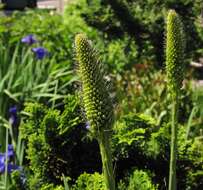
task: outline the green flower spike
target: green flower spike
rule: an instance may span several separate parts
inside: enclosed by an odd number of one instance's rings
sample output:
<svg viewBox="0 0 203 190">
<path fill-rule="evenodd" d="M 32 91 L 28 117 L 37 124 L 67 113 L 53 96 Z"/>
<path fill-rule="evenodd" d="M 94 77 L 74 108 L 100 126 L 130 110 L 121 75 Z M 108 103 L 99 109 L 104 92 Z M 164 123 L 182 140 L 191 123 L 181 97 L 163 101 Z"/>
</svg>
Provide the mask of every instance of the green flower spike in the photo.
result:
<svg viewBox="0 0 203 190">
<path fill-rule="evenodd" d="M 90 130 L 94 138 L 96 138 L 99 144 L 102 159 L 104 176 L 106 186 L 108 190 L 115 190 L 115 182 L 113 172 L 113 168 L 111 152 L 110 147 L 110 141 L 114 115 L 113 112 L 113 106 L 112 102 L 107 85 L 104 79 L 104 73 L 102 69 L 97 55 L 90 42 L 84 34 L 78 34 L 75 38 L 76 56 L 78 64 L 78 72 L 80 76 L 82 83 L 82 91 L 83 101 L 85 109 L 87 119 L 90 125 Z"/>
<path fill-rule="evenodd" d="M 92 48 L 90 43 L 86 37 L 82 34 L 78 34 L 75 39 L 76 52 L 77 56 L 77 60 L 79 64 L 79 74 L 81 78 L 83 87 L 83 98 L 86 115 L 91 127 L 90 129 L 94 136 L 98 137 L 101 131 L 107 130 L 111 131 L 113 122 L 113 108 L 111 99 L 109 95 L 109 91 L 105 82 L 104 78 L 104 74 L 101 68 L 101 65 L 98 60 L 95 50 Z"/>
<path fill-rule="evenodd" d="M 177 190 L 176 176 L 176 172 L 177 142 L 177 132 L 178 122 L 179 100 L 179 96 L 181 91 L 184 74 L 185 67 L 184 60 L 184 55 L 185 43 L 184 38 L 183 27 L 180 19 L 178 15 L 174 10 L 170 10 L 168 14 L 167 20 L 166 37 L 166 62 L 167 80 L 168 90 L 171 96 L 172 104 L 172 108 L 171 131 L 171 146 L 170 161 L 169 184 L 169 190 Z"/>
<path fill-rule="evenodd" d="M 182 86 L 183 79 L 184 75 L 185 66 L 184 61 L 184 54 L 185 44 L 183 28 L 182 23 L 178 15 L 174 10 L 170 10 L 168 14 L 167 20 L 167 24 L 166 45 L 166 67 L 167 75 L 168 89 L 172 97 L 175 98 L 179 93 Z"/>
</svg>

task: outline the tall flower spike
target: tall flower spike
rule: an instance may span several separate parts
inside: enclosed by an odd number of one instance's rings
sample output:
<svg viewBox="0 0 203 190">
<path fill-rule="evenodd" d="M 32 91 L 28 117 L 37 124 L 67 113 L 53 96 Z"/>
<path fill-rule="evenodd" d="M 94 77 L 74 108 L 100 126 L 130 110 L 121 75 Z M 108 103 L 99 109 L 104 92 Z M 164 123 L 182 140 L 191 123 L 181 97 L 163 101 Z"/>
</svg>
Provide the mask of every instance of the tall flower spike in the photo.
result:
<svg viewBox="0 0 203 190">
<path fill-rule="evenodd" d="M 86 36 L 82 34 L 78 34 L 75 39 L 76 55 L 77 60 L 79 64 L 78 70 L 81 78 L 83 89 L 83 100 L 87 118 L 90 126 L 90 130 L 96 138 L 98 136 L 99 132 L 103 130 L 111 130 L 113 121 L 113 108 L 112 103 L 106 83 L 105 83 L 103 71 L 102 71 L 100 62 L 98 60 L 97 55 L 91 45 Z"/>
<path fill-rule="evenodd" d="M 176 168 L 177 150 L 177 146 L 178 120 L 179 102 L 180 88 L 181 90 L 183 80 L 185 67 L 184 60 L 184 54 L 185 44 L 184 39 L 183 28 L 182 24 L 178 15 L 174 10 L 170 10 L 168 14 L 167 20 L 166 37 L 166 68 L 167 74 L 168 90 L 171 96 L 172 103 L 171 122 L 171 144 L 170 161 L 169 184 L 169 190 L 176 190 L 177 188 L 176 175 Z"/>
<path fill-rule="evenodd" d="M 99 144 L 102 161 L 104 178 L 107 190 L 115 190 L 115 181 L 113 172 L 113 168 L 110 141 L 111 133 L 113 122 L 113 107 L 111 99 L 104 79 L 104 75 L 102 71 L 101 66 L 97 58 L 97 56 L 86 36 L 82 34 L 78 34 L 75 39 L 76 53 L 77 60 L 79 64 L 78 70 L 81 78 L 83 89 L 83 98 L 86 114 L 88 121 L 89 129 L 92 133 L 94 138 L 96 138 Z"/>
<path fill-rule="evenodd" d="M 184 54 L 185 44 L 183 28 L 182 23 L 178 15 L 174 10 L 170 10 L 168 14 L 167 20 L 166 37 L 166 65 L 167 77 L 168 89 L 172 97 L 176 97 L 180 90 L 182 86 L 182 81 L 183 81 L 185 65 L 184 62 Z"/>
</svg>

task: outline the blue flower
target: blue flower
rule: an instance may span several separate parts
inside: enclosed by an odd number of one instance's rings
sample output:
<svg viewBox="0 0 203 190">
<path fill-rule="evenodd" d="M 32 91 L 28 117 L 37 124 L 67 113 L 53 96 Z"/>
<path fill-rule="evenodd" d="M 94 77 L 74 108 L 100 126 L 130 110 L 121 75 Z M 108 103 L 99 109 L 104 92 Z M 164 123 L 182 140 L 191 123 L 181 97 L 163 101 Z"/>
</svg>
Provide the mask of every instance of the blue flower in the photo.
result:
<svg viewBox="0 0 203 190">
<path fill-rule="evenodd" d="M 0 154 L 0 173 L 3 173 L 5 169 L 5 155 L 1 153 Z"/>
<path fill-rule="evenodd" d="M 86 129 L 89 130 L 90 130 L 90 126 L 89 122 L 86 122 Z"/>
<path fill-rule="evenodd" d="M 3 153 L 0 153 L 0 174 L 5 172 L 6 168 L 6 154 L 7 156 L 8 161 L 7 168 L 8 173 L 10 173 L 15 170 L 19 170 L 22 169 L 18 166 L 12 163 L 9 163 L 11 157 L 14 156 L 13 146 L 12 145 L 8 145 L 8 149 L 7 154 L 5 153 L 1 154 Z"/>
<path fill-rule="evenodd" d="M 9 113 L 12 114 L 17 114 L 17 107 L 15 106 L 9 108 Z"/>
<path fill-rule="evenodd" d="M 20 170 L 22 168 L 14 164 L 8 163 L 7 170 L 9 174 L 13 172 L 12 171 L 16 170 Z"/>
<path fill-rule="evenodd" d="M 13 156 L 14 156 L 14 151 L 13 146 L 14 145 L 10 144 L 9 143 L 8 148 L 7 154 L 8 158 L 9 158 Z"/>
<path fill-rule="evenodd" d="M 21 39 L 21 42 L 26 44 L 31 45 L 37 42 L 37 41 L 33 34 L 30 34 L 26 36 Z"/>
<path fill-rule="evenodd" d="M 7 167 L 7 171 L 9 174 L 13 172 L 12 171 L 16 170 L 20 170 L 22 168 L 14 164 L 10 163 L 8 163 Z M 0 164 L 0 174 L 4 173 L 6 169 L 6 164 L 4 163 L 2 164 Z"/>
<path fill-rule="evenodd" d="M 12 126 L 14 126 L 17 122 L 17 107 L 15 106 L 11 107 L 9 109 L 9 116 L 10 114 L 9 121 Z"/>
<path fill-rule="evenodd" d="M 48 52 L 45 48 L 41 47 L 36 47 L 38 48 L 32 48 L 32 50 L 35 54 L 38 60 L 39 58 L 40 60 L 44 58 L 44 57 L 48 55 Z"/>
</svg>

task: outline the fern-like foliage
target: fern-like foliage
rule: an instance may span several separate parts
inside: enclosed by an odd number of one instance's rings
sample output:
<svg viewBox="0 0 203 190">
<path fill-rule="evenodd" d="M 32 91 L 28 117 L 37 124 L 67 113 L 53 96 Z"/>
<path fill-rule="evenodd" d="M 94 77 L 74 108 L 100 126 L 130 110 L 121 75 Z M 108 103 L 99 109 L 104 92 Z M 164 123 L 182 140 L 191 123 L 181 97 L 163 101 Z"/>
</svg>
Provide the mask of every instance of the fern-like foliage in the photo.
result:
<svg viewBox="0 0 203 190">
<path fill-rule="evenodd" d="M 68 95 L 66 98 L 64 111 L 60 111 L 56 109 L 51 109 L 41 104 L 33 103 L 26 104 L 25 111 L 27 116 L 24 120 L 24 124 L 21 125 L 20 129 L 22 136 L 26 143 L 26 157 L 29 164 L 29 170 L 31 174 L 27 176 L 28 180 L 28 185 L 33 190 L 47 189 L 52 184 L 57 185 L 63 185 L 62 175 L 69 176 L 72 180 L 76 179 L 79 175 L 85 171 L 90 173 L 93 171 L 100 171 L 101 160 L 100 162 L 98 144 L 94 141 L 90 142 L 86 137 L 87 131 L 88 131 L 85 127 L 85 123 L 81 115 L 79 104 L 80 101 L 78 97 L 74 95 Z M 47 183 L 48 187 L 45 187 Z"/>
<path fill-rule="evenodd" d="M 75 184 L 72 188 L 71 190 L 106 190 L 105 184 L 104 181 L 104 177 L 103 175 L 96 172 L 92 174 L 89 174 L 85 172 L 86 173 L 81 174 L 78 178 Z"/>
</svg>

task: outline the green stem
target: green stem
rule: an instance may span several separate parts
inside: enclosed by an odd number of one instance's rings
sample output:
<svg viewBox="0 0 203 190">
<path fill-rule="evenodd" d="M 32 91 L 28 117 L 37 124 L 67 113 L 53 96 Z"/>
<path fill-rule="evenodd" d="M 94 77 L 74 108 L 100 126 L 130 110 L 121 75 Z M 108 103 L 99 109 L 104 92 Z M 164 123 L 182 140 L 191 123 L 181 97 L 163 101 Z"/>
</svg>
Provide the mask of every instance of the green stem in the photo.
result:
<svg viewBox="0 0 203 190">
<path fill-rule="evenodd" d="M 3 152 L 6 148 L 5 145 L 6 147 L 5 142 L 5 126 L 4 128 L 3 123 L 0 123 L 0 139 L 1 149 Z M 0 120 L 0 122 L 1 122 L 1 121 Z"/>
<path fill-rule="evenodd" d="M 101 132 L 101 135 L 99 141 L 98 139 L 100 149 L 101 157 L 102 158 L 103 170 L 104 178 L 107 190 L 115 190 L 115 181 L 113 171 L 112 157 L 110 145 L 110 138 L 109 134 L 103 134 L 106 132 Z"/>
<path fill-rule="evenodd" d="M 171 146 L 170 161 L 170 165 L 169 182 L 169 190 L 175 190 L 177 189 L 176 178 L 176 167 L 177 149 L 177 134 L 178 116 L 178 100 L 176 97 L 173 101 L 172 110 L 172 116 L 171 133 Z"/>
<path fill-rule="evenodd" d="M 5 142 L 6 146 L 6 156 L 5 169 L 5 189 L 7 189 L 7 184 L 8 170 L 8 137 L 9 139 L 8 135 L 9 136 L 8 132 L 9 134 L 8 129 L 7 127 L 6 129 L 6 144 Z"/>
</svg>

